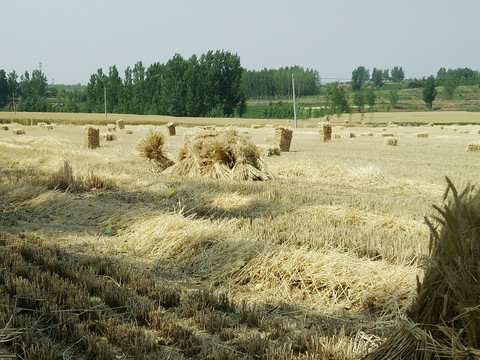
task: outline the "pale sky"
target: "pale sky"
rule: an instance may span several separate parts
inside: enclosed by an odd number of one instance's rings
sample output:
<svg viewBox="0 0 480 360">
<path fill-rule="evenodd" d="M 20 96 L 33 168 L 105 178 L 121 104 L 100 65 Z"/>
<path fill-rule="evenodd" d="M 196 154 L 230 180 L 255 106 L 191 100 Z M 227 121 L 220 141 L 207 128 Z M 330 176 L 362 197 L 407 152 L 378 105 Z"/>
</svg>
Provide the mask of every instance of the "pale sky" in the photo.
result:
<svg viewBox="0 0 480 360">
<path fill-rule="evenodd" d="M 64 84 L 88 83 L 91 74 L 102 68 L 107 74 L 109 66 L 116 65 L 122 77 L 126 67 L 141 61 L 146 67 L 155 62 L 165 63 L 177 53 L 188 59 L 193 54 L 200 55 L 210 50 L 224 50 L 240 55 L 242 67 L 251 70 L 298 65 L 318 71 L 322 79 L 339 78 L 350 79 L 352 70 L 359 66 L 364 66 L 371 71 L 375 67 L 383 69 L 402 66 L 407 78 L 435 75 L 439 67 L 452 68 L 467 67 L 480 71 L 480 0 L 474 0 L 327 0 L 245 0 L 241 1 L 215 0 L 190 1 L 182 0 L 157 1 L 143 0 L 128 1 L 124 0 L 0 0 L 1 16 L 0 23 L 1 43 L 0 68 L 8 73 L 14 69 L 19 74 L 37 69 L 40 63 L 49 83 Z"/>
</svg>

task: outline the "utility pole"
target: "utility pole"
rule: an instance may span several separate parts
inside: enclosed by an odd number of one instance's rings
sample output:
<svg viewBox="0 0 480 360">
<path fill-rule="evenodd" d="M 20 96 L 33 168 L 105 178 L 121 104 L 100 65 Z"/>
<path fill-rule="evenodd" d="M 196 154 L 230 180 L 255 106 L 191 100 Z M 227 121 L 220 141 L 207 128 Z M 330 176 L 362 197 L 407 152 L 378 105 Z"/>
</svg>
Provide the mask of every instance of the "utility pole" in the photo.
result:
<svg viewBox="0 0 480 360">
<path fill-rule="evenodd" d="M 297 128 L 297 122 L 296 109 L 295 92 L 294 79 L 294 75 L 292 72 L 292 81 L 293 99 L 293 104 L 294 116 L 295 128 Z"/>
<path fill-rule="evenodd" d="M 107 118 L 107 110 L 106 95 L 106 88 L 104 85 L 104 104 L 105 114 L 105 118 Z"/>
<path fill-rule="evenodd" d="M 16 116 L 16 111 L 15 96 L 15 92 L 13 92 L 12 97 L 12 101 L 13 99 L 12 104 L 13 102 L 14 113 Z"/>
</svg>

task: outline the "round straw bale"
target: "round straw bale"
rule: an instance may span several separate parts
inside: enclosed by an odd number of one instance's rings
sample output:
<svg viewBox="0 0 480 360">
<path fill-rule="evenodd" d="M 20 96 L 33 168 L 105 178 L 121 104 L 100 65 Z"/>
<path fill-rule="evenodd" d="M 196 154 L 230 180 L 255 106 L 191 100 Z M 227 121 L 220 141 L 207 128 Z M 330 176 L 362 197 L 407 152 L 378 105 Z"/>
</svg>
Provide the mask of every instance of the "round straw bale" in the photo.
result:
<svg viewBox="0 0 480 360">
<path fill-rule="evenodd" d="M 416 133 L 412 135 L 414 136 L 412 137 L 417 138 L 428 138 L 428 133 Z"/>
<path fill-rule="evenodd" d="M 166 127 L 168 131 L 170 137 L 171 136 L 175 136 L 176 134 L 176 125 L 172 122 L 170 122 L 166 124 Z"/>
<path fill-rule="evenodd" d="M 85 128 L 84 141 L 84 146 L 87 148 L 93 149 L 99 147 L 100 145 L 99 132 L 100 134 L 99 129 L 92 126 L 88 126 Z"/>
<path fill-rule="evenodd" d="M 25 131 L 22 129 L 13 129 L 12 132 L 12 134 L 16 135 L 20 135 L 25 134 Z"/>
<path fill-rule="evenodd" d="M 384 143 L 389 146 L 397 146 L 398 143 L 396 138 L 391 137 L 389 138 L 384 139 Z"/>
<path fill-rule="evenodd" d="M 116 121 L 116 124 L 119 130 L 123 130 L 125 128 L 125 124 L 123 120 L 124 119 L 120 119 Z"/>
<path fill-rule="evenodd" d="M 116 125 L 114 124 L 107 124 L 107 131 L 116 131 Z"/>
</svg>

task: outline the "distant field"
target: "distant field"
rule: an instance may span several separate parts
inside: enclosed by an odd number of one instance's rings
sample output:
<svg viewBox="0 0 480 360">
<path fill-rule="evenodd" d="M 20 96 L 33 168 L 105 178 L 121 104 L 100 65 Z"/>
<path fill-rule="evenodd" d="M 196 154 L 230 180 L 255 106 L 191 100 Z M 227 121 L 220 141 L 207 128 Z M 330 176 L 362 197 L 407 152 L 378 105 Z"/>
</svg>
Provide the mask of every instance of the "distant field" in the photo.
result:
<svg viewBox="0 0 480 360">
<path fill-rule="evenodd" d="M 40 122 L 81 125 L 92 124 L 104 125 L 112 123 L 119 119 L 123 119 L 126 123 L 138 125 L 153 124 L 161 125 L 170 122 L 174 122 L 178 125 L 187 126 L 197 126 L 210 124 L 220 126 L 250 126 L 256 124 L 286 125 L 293 126 L 293 120 L 278 119 L 236 118 L 193 118 L 147 115 L 117 114 L 108 114 L 106 119 L 104 114 L 58 113 L 18 113 L 0 112 L 0 123 L 10 123 L 14 122 L 27 125 L 34 124 Z M 343 114 L 340 118 L 333 116 L 329 121 L 333 123 L 341 123 L 358 124 L 362 122 L 369 124 L 385 124 L 392 122 L 399 124 L 404 123 L 433 124 L 477 124 L 480 120 L 480 113 L 463 111 L 424 111 L 422 112 L 379 112 L 371 114 L 365 114 L 363 118 L 358 114 L 351 115 Z M 298 120 L 299 127 L 310 126 L 317 126 L 318 122 L 327 120 L 325 118 Z"/>
<path fill-rule="evenodd" d="M 21 354 L 24 358 L 127 359 L 155 358 L 186 359 L 318 359 L 347 360 L 377 346 L 392 333 L 416 294 L 416 275 L 422 276 L 425 264 L 422 255 L 428 253 L 429 231 L 423 217 L 436 212 L 431 206 L 441 204 L 447 175 L 460 190 L 468 183 L 480 184 L 480 153 L 466 151 L 468 144 L 480 142 L 479 114 L 463 112 L 424 112 L 420 113 L 379 113 L 365 119 L 376 126 L 361 125 L 359 116 L 336 118 L 331 142 L 320 142 L 318 130 L 302 126 L 316 126 L 318 119 L 301 123 L 302 127 L 294 131 L 290 151 L 263 160 L 275 175 L 275 180 L 261 182 L 212 180 L 153 173 L 149 162 L 140 156 L 135 146 L 152 130 L 167 134 L 164 123 L 171 121 L 179 123 L 176 136 L 165 136 L 165 154 L 176 160 L 190 126 L 208 123 L 220 125 L 243 124 L 256 145 L 275 133 L 273 128 L 250 129 L 250 125 L 261 121 L 246 119 L 192 119 L 109 114 L 107 121 L 99 114 L 0 114 L 10 129 L 0 131 L 0 302 L 4 307 L 0 319 L 0 357 Z M 84 148 L 84 128 L 76 124 L 97 123 L 102 134 L 107 133 L 106 123 L 112 123 L 122 117 L 131 133 L 117 130 L 115 141 L 102 140 L 99 149 Z M 56 180 L 67 174 L 74 176 L 82 187 L 76 192 L 52 187 Z M 18 122 L 54 122 L 53 129 Z M 398 146 L 385 146 L 386 135 L 398 139 Z M 434 126 L 408 126 L 409 122 L 438 124 Z M 293 125 L 279 119 L 263 123 Z M 471 123 L 463 126 L 441 125 L 449 123 Z M 24 130 L 24 135 L 13 135 L 15 129 Z"/>
</svg>

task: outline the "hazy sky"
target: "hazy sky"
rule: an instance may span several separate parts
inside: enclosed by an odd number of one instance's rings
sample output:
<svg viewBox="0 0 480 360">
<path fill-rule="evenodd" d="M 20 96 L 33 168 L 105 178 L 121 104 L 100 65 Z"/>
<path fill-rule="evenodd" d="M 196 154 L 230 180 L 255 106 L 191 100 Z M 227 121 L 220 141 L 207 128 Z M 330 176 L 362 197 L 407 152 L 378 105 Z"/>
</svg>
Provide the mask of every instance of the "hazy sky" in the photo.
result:
<svg viewBox="0 0 480 360">
<path fill-rule="evenodd" d="M 137 0 L 133 1 L 119 0 L 0 0 L 1 9 L 0 31 L 2 35 L 0 65 L 7 73 L 14 69 L 19 74 L 37 69 L 40 62 L 49 82 L 68 84 L 88 83 L 90 76 L 100 67 L 107 73 L 110 65 L 116 65 L 122 77 L 126 67 L 141 61 L 146 67 L 155 62 L 166 63 L 176 52 L 187 58 L 194 54 L 200 55 L 210 50 L 226 50 L 239 55 L 243 67 L 252 70 L 298 65 L 318 70 L 322 79 L 337 78 L 350 79 L 352 70 L 361 65 L 369 69 L 402 66 L 407 78 L 428 76 L 436 73 L 440 67 L 452 68 L 465 67 L 480 71 L 480 0 L 327 0 L 236 0 L 189 0 Z"/>
</svg>

